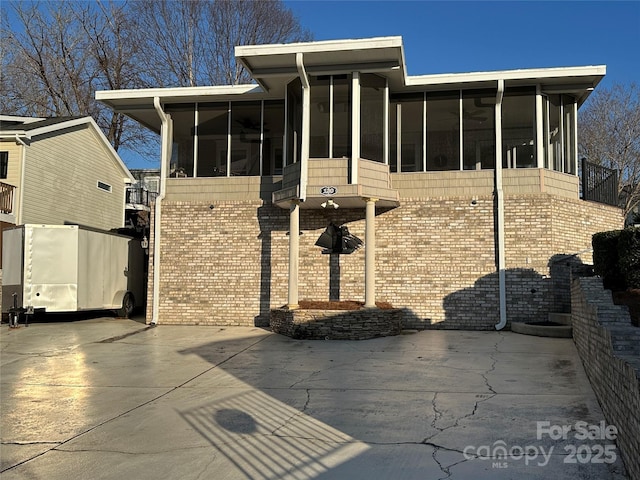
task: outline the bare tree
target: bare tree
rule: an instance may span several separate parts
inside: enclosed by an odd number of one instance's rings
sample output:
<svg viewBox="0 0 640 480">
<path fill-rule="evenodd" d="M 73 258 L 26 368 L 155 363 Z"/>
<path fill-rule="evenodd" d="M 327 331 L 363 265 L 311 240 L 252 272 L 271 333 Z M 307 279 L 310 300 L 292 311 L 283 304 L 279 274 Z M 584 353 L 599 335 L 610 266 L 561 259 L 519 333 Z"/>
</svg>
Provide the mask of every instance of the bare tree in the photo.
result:
<svg viewBox="0 0 640 480">
<path fill-rule="evenodd" d="M 76 13 L 79 24 L 87 40 L 88 53 L 91 57 L 95 79 L 93 83 L 95 88 L 113 90 L 138 88 L 143 85 L 138 64 L 140 57 L 143 53 L 137 37 L 139 31 L 137 22 L 128 12 L 126 3 L 102 2 L 98 1 L 93 4 L 84 4 Z M 93 111 L 94 118 L 116 150 L 123 144 L 127 146 L 144 145 L 149 134 L 141 126 L 122 115 L 93 101 L 95 107 Z"/>
<path fill-rule="evenodd" d="M 134 15 L 140 20 L 146 54 L 143 59 L 145 79 L 150 86 L 191 86 L 248 83 L 250 78 L 240 65 L 235 63 L 234 46 L 241 45 L 294 42 L 311 39 L 311 35 L 301 27 L 292 12 L 279 0 L 142 0 L 132 4 Z"/>
<path fill-rule="evenodd" d="M 279 0 L 138 0 L 134 1 L 100 0 L 89 2 L 25 2 L 14 0 L 4 2 L 1 9 L 0 52 L 0 112 L 8 114 L 48 117 L 54 116 L 89 115 L 95 119 L 116 149 L 123 147 L 145 154 L 149 145 L 149 132 L 95 101 L 95 90 L 112 90 L 147 87 L 214 85 L 249 81 L 248 75 L 235 63 L 234 50 L 235 45 L 299 41 L 309 39 L 309 33 L 302 29 L 291 11 Z M 7 20 L 10 8 L 12 20 Z"/>
<path fill-rule="evenodd" d="M 250 82 L 250 77 L 241 65 L 235 62 L 233 52 L 235 46 L 281 43 L 311 40 L 311 33 L 301 28 L 293 12 L 285 7 L 281 1 L 267 0 L 243 0 L 237 1 L 219 0 L 209 3 L 208 27 L 211 34 L 211 39 L 205 56 L 207 81 L 213 84 L 241 84 Z"/>
<path fill-rule="evenodd" d="M 580 111 L 579 120 L 579 147 L 580 155 L 586 157 L 588 160 L 619 171 L 619 181 L 618 190 L 624 214 L 629 214 L 640 202 L 640 91 L 635 83 L 628 85 L 615 84 L 612 88 L 596 90 L 587 103 Z"/>
<path fill-rule="evenodd" d="M 15 18 L 20 24 L 20 28 L 3 32 L 2 39 L 6 53 L 3 58 L 2 93 L 2 108 L 12 107 L 13 113 L 41 116 L 62 116 L 90 114 L 93 103 L 93 83 L 96 75 L 92 71 L 89 58 L 85 53 L 87 46 L 87 40 L 80 27 L 73 10 L 61 4 L 50 3 L 43 6 L 18 2 L 13 4 Z"/>
</svg>

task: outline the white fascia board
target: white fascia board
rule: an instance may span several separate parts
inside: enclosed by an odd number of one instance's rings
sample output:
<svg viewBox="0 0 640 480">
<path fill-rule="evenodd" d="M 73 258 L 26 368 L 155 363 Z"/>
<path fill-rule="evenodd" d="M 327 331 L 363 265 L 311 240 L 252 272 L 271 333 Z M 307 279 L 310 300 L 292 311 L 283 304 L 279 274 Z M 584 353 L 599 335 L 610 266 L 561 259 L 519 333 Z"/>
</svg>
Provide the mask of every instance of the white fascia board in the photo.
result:
<svg viewBox="0 0 640 480">
<path fill-rule="evenodd" d="M 407 86 L 413 86 L 481 82 L 502 79 L 506 81 L 511 80 L 539 79 L 556 78 L 583 76 L 604 76 L 606 73 L 606 65 L 600 65 L 598 66 L 562 67 L 548 68 L 507 70 L 499 71 L 479 72 L 409 76 L 407 78 Z"/>
<path fill-rule="evenodd" d="M 206 86 L 194 87 L 159 88 L 139 89 L 132 89 L 114 90 L 96 91 L 95 98 L 100 101 L 140 99 L 150 99 L 152 102 L 154 97 L 165 98 L 174 98 L 200 96 L 233 95 L 240 95 L 248 93 L 265 93 L 260 86 L 253 84 L 245 85 Z"/>
<path fill-rule="evenodd" d="M 29 117 L 9 115 L 4 115 L 0 114 L 0 121 L 16 122 L 20 122 L 26 124 L 44 120 L 47 118 L 41 117 Z"/>
<path fill-rule="evenodd" d="M 259 55 L 279 55 L 300 53 L 327 52 L 382 48 L 397 47 L 402 47 L 402 36 L 392 36 L 388 37 L 378 37 L 361 39 L 331 40 L 311 42 L 306 42 L 282 44 L 235 46 L 235 56 L 239 57 Z"/>
</svg>

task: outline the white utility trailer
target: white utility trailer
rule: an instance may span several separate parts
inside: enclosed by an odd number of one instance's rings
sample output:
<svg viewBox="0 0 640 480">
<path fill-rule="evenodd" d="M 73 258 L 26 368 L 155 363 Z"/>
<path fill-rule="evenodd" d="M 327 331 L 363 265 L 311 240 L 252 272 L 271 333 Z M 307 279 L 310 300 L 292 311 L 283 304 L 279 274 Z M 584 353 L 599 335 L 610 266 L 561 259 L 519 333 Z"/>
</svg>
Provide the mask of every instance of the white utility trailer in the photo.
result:
<svg viewBox="0 0 640 480">
<path fill-rule="evenodd" d="M 58 312 L 72 312 L 103 309 L 116 310 L 120 316 L 130 316 L 137 304 L 143 305 L 145 297 L 145 253 L 139 240 L 132 237 L 76 225 L 33 225 L 29 224 L 5 230 L 3 234 L 2 264 L 3 268 L 2 289 L 2 313 L 18 310 L 29 314 L 35 311 Z"/>
</svg>

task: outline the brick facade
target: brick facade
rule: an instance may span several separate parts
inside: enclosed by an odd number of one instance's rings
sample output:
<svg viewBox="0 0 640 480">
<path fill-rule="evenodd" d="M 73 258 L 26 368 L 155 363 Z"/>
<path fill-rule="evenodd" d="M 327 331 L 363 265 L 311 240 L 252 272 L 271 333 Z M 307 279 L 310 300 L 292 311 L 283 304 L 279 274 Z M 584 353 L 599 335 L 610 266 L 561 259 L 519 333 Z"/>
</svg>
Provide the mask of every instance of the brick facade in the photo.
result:
<svg viewBox="0 0 640 480">
<path fill-rule="evenodd" d="M 574 341 L 588 377 L 601 406 L 608 423 L 615 426 L 618 430 L 616 442 L 631 479 L 640 478 L 640 389 L 640 329 L 631 325 L 629 313 L 626 307 L 618 306 L 613 304 L 610 291 L 604 290 L 601 279 L 597 278 L 578 278 L 572 284 L 572 320 Z"/>
<path fill-rule="evenodd" d="M 165 201 L 162 205 L 161 270 L 159 323 L 268 326 L 270 309 L 283 306 L 287 300 L 289 211 L 259 200 L 211 201 Z M 494 196 L 470 198 L 403 198 L 400 207 L 384 211 L 378 208 L 376 219 L 376 300 L 388 302 L 411 313 L 404 322 L 414 328 L 492 329 L 499 320 L 498 276 L 495 268 Z M 590 253 L 570 255 L 590 249 L 592 233 L 618 228 L 623 224 L 620 210 L 602 205 L 545 194 L 509 196 L 505 197 L 505 225 L 507 300 L 508 320 L 546 319 L 547 312 L 568 310 L 567 295 L 553 295 L 553 286 L 570 268 L 569 263 L 592 261 Z M 362 300 L 364 296 L 364 248 L 350 255 L 324 255 L 314 243 L 330 222 L 347 225 L 351 233 L 364 240 L 364 210 L 301 210 L 300 225 L 299 296 L 301 300 Z M 568 291 L 567 277 L 559 283 Z M 151 289 L 147 316 L 151 318 Z"/>
</svg>

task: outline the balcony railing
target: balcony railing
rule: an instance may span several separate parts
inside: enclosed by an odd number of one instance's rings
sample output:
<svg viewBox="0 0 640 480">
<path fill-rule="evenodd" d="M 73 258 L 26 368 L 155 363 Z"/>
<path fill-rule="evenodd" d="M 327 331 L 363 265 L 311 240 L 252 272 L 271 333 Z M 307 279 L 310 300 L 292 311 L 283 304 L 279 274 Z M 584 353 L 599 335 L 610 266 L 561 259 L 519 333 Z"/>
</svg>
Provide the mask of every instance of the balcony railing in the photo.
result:
<svg viewBox="0 0 640 480">
<path fill-rule="evenodd" d="M 132 186 L 127 188 L 126 193 L 126 203 L 128 204 L 142 206 L 146 207 L 150 207 L 157 197 L 158 193 L 149 191 L 145 188 L 136 186 Z"/>
<path fill-rule="evenodd" d="M 15 186 L 7 184 L 0 182 L 0 213 L 5 214 L 9 214 L 13 213 L 13 199 L 15 188 Z"/>
<path fill-rule="evenodd" d="M 583 199 L 615 206 L 619 206 L 618 183 L 618 171 L 611 169 L 589 162 L 583 158 L 582 161 L 582 191 Z"/>
</svg>

